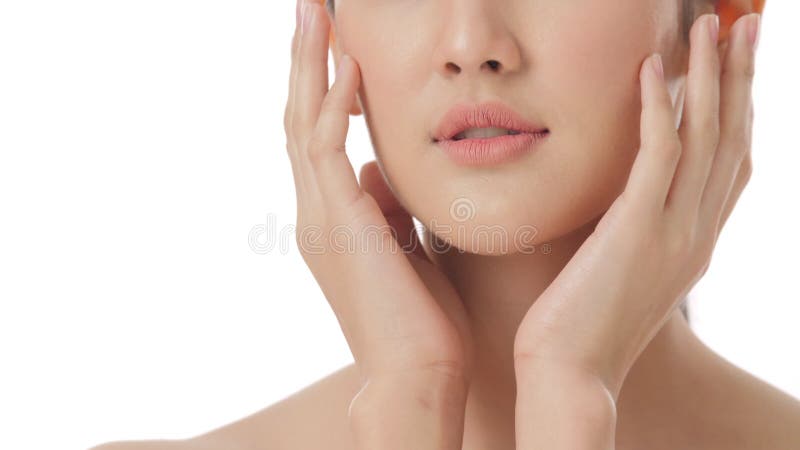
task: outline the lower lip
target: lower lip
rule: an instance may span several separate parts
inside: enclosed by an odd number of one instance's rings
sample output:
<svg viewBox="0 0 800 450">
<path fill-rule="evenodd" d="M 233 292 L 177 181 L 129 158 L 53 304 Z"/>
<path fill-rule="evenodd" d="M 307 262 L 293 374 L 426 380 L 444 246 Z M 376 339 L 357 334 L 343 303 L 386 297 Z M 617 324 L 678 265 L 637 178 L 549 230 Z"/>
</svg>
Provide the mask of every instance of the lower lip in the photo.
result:
<svg viewBox="0 0 800 450">
<path fill-rule="evenodd" d="M 523 133 L 515 135 L 507 135 L 490 138 L 481 138 L 454 140 L 443 140 L 436 142 L 446 155 L 457 164 L 469 166 L 481 166 L 502 164 L 515 160 L 531 151 L 551 133 L 547 130 L 539 133 Z"/>
</svg>

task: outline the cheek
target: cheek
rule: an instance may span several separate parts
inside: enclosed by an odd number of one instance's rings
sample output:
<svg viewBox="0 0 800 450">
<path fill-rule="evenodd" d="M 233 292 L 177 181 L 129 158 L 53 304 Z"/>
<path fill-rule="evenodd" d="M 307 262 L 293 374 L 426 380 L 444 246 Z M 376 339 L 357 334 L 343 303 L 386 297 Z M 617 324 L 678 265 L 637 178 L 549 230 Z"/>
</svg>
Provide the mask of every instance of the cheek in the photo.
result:
<svg viewBox="0 0 800 450">
<path fill-rule="evenodd" d="M 364 24 L 354 22 L 342 24 L 342 28 L 348 32 L 342 38 L 342 48 L 359 62 L 362 81 L 359 94 L 364 107 L 364 113 L 378 158 L 384 159 L 390 151 L 394 154 L 401 152 L 412 158 L 411 152 L 398 149 L 407 148 L 411 141 L 421 142 L 426 125 L 420 118 L 431 106 L 419 101 L 430 78 L 430 62 L 425 56 L 430 52 L 423 46 L 415 47 L 415 41 L 408 38 L 408 31 L 401 31 L 396 24 L 391 27 L 384 26 L 383 32 L 375 28 L 375 22 Z"/>
<path fill-rule="evenodd" d="M 364 117 L 375 156 L 400 202 L 413 214 L 420 202 L 430 202 L 432 193 L 441 193 L 432 184 L 443 179 L 431 180 L 437 166 L 427 164 L 434 145 L 430 142 L 430 132 L 432 127 L 431 106 L 444 104 L 447 100 L 430 93 L 431 67 L 427 47 L 414 48 L 412 39 L 390 39 L 391 33 L 374 33 L 374 39 L 353 39 L 346 50 L 360 63 L 362 82 L 359 93 L 363 108 Z"/>
<path fill-rule="evenodd" d="M 654 44 L 649 32 L 641 26 L 629 23 L 629 18 L 601 17 L 597 21 L 581 20 L 587 26 L 577 27 L 566 27 L 553 31 L 559 37 L 547 40 L 552 43 L 542 50 L 547 53 L 542 57 L 547 63 L 542 65 L 542 78 L 553 82 L 547 94 L 547 108 L 552 108 L 554 135 L 558 140 L 559 156 L 569 162 L 562 187 L 573 196 L 574 213 L 582 216 L 598 213 L 608 206 L 623 188 L 639 144 L 641 101 L 638 74 L 642 62 Z"/>
<path fill-rule="evenodd" d="M 555 29 L 548 45 L 542 48 L 542 59 L 547 62 L 541 66 L 542 78 L 553 83 L 550 91 L 555 97 L 550 105 L 559 120 L 579 136 L 600 138 L 604 141 L 612 137 L 619 139 L 628 135 L 632 125 L 638 125 L 638 114 L 640 107 L 639 67 L 653 45 L 646 30 L 630 23 L 630 18 L 602 15 L 594 20 L 585 17 L 579 20 L 581 27 L 572 26 Z M 637 120 L 634 124 L 629 120 L 635 115 Z"/>
</svg>

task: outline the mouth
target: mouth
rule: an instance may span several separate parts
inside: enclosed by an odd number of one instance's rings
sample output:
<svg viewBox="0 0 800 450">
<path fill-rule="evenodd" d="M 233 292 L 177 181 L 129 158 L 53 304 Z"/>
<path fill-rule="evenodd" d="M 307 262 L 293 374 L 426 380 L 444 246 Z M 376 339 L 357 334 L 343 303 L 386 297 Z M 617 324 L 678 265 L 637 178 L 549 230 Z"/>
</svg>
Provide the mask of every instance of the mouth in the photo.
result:
<svg viewBox="0 0 800 450">
<path fill-rule="evenodd" d="M 542 134 L 550 131 L 546 129 L 535 132 L 530 132 L 519 130 L 495 127 L 485 127 L 481 128 L 469 128 L 443 140 L 460 141 L 466 139 L 492 139 L 504 136 L 514 136 L 522 134 Z"/>
<path fill-rule="evenodd" d="M 512 108 L 499 101 L 493 101 L 480 104 L 472 104 L 464 103 L 456 104 L 441 117 L 437 126 L 433 132 L 432 137 L 434 142 L 453 140 L 494 138 L 500 136 L 523 134 L 527 133 L 532 134 L 547 132 L 547 128 L 538 123 L 530 121 Z"/>
<path fill-rule="evenodd" d="M 489 133 L 473 133 L 469 130 L 459 135 L 454 135 L 452 139 L 437 141 L 435 145 L 453 162 L 462 166 L 492 166 L 511 162 L 519 159 L 541 146 L 550 133 L 546 128 L 543 132 L 521 132 L 514 130 L 503 130 L 502 134 L 498 131 L 493 135 Z"/>
<path fill-rule="evenodd" d="M 492 101 L 479 104 L 459 103 L 450 108 L 439 120 L 438 124 L 432 134 L 432 142 L 436 145 L 449 157 L 458 164 L 471 165 L 493 164 L 511 160 L 528 152 L 537 143 L 550 134 L 550 130 L 539 123 L 531 121 L 501 101 Z"/>
</svg>

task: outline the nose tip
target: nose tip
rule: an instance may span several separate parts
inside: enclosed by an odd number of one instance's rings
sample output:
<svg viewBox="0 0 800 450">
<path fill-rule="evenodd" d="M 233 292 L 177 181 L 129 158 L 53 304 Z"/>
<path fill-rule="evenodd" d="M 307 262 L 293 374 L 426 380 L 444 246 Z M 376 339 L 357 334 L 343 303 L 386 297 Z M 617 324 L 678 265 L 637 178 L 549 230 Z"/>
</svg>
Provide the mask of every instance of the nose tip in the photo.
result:
<svg viewBox="0 0 800 450">
<path fill-rule="evenodd" d="M 512 33 L 506 29 L 500 30 L 490 24 L 487 18 L 451 23 L 443 33 L 434 54 L 434 63 L 437 71 L 447 78 L 457 75 L 492 73 L 503 74 L 518 70 L 521 59 L 520 50 Z"/>
</svg>

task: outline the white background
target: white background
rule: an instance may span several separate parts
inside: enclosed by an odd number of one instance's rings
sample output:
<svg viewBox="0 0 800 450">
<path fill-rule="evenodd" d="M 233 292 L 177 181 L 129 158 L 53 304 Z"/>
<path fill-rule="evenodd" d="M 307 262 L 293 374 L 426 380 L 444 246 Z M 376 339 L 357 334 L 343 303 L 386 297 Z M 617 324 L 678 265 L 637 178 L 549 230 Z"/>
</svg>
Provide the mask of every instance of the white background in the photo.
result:
<svg viewBox="0 0 800 450">
<path fill-rule="evenodd" d="M 269 405 L 352 361 L 333 315 L 298 254 L 290 233 L 284 233 L 290 248 L 257 255 L 248 244 L 249 232 L 272 217 L 277 232 L 295 222 L 295 198 L 282 123 L 288 83 L 290 41 L 294 24 L 293 1 L 85 1 L 6 0 L 0 3 L 0 449 L 84 448 L 109 440 L 189 437 L 231 422 Z M 718 244 L 712 267 L 694 291 L 691 307 L 695 330 L 709 346 L 740 366 L 799 398 L 800 394 L 800 287 L 797 283 L 800 218 L 796 215 L 800 160 L 797 114 L 800 97 L 796 25 L 800 3 L 772 0 L 764 17 L 755 88 L 754 175 Z M 356 168 L 373 157 L 362 117 L 352 118 L 349 151 Z"/>
</svg>

